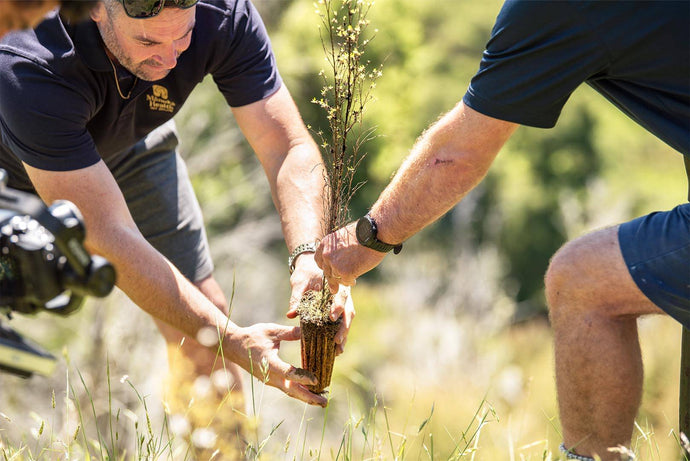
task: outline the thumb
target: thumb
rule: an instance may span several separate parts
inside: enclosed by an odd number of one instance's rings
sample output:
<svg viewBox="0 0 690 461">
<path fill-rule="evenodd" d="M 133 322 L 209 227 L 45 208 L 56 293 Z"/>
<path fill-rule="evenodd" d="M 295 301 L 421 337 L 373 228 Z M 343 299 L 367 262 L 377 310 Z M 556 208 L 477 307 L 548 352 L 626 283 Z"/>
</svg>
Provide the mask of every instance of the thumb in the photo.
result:
<svg viewBox="0 0 690 461">
<path fill-rule="evenodd" d="M 313 373 L 305 369 L 292 366 L 290 366 L 285 375 L 288 380 L 301 384 L 306 385 L 314 385 L 318 384 L 318 380 Z"/>
<path fill-rule="evenodd" d="M 323 269 L 324 262 L 323 257 L 323 251 L 324 249 L 323 244 L 324 246 L 323 240 L 321 240 L 318 245 L 314 254 L 314 259 L 316 263 L 319 268 Z"/>
<path fill-rule="evenodd" d="M 277 325 L 273 333 L 276 340 L 281 341 L 290 341 L 299 340 L 301 336 L 301 330 L 299 326 L 293 326 L 295 327 Z"/>
<path fill-rule="evenodd" d="M 295 290 L 293 290 L 289 302 L 289 309 L 286 315 L 287 315 L 288 318 L 295 318 L 297 315 L 297 311 L 299 307 L 300 299 L 297 295 Z"/>
</svg>

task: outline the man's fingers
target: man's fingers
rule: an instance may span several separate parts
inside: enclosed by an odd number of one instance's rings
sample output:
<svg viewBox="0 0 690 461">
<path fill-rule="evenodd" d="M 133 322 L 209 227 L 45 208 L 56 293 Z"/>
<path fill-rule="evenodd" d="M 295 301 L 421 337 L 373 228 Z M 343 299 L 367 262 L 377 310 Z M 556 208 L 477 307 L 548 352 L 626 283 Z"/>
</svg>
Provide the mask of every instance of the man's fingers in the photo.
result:
<svg viewBox="0 0 690 461">
<path fill-rule="evenodd" d="M 339 302 L 334 302 L 331 308 L 330 317 L 331 321 L 336 321 L 344 312 L 344 307 L 340 300 Z"/>
<path fill-rule="evenodd" d="M 281 326 L 277 325 L 273 333 L 276 340 L 281 341 L 292 341 L 300 339 L 301 335 L 301 331 L 299 326 L 290 327 L 288 326 Z"/>
<path fill-rule="evenodd" d="M 347 342 L 347 336 L 344 337 L 341 342 L 336 344 L 336 354 L 337 356 L 343 353 L 344 352 L 344 348 Z"/>
<path fill-rule="evenodd" d="M 314 255 L 314 259 L 317 265 L 322 269 L 323 269 L 323 241 L 319 243 L 319 244 Z"/>
<path fill-rule="evenodd" d="M 343 320 L 336 334 L 334 339 L 337 345 L 341 345 L 344 349 L 344 346 L 347 340 L 347 336 L 352 323 L 352 319 L 354 318 L 355 314 L 354 309 L 349 310 L 351 311 L 346 311 L 343 316 Z"/>
<path fill-rule="evenodd" d="M 299 307 L 300 298 L 299 300 L 295 294 L 294 290 L 292 295 L 289 301 L 289 309 L 286 315 L 289 318 L 295 318 L 297 315 L 297 311 Z"/>
<path fill-rule="evenodd" d="M 291 397 L 301 400 L 312 405 L 317 405 L 323 407 L 327 405 L 328 401 L 324 396 L 316 394 L 308 390 L 304 385 L 314 385 L 318 382 L 315 376 L 310 372 L 301 368 L 297 368 L 283 361 L 276 357 L 279 362 L 273 364 L 281 370 L 283 378 L 278 381 L 278 387 Z"/>
<path fill-rule="evenodd" d="M 318 384 L 318 380 L 313 373 L 305 369 L 299 368 L 286 364 L 288 367 L 284 374 L 286 378 L 283 384 L 285 392 L 289 395 L 304 401 L 310 404 L 325 407 L 328 403 L 326 398 L 310 391 L 304 386 L 309 385 L 314 385 Z"/>
<path fill-rule="evenodd" d="M 295 318 L 298 314 L 300 304 L 306 293 L 311 291 L 318 292 L 322 290 L 323 286 L 323 275 L 321 271 L 317 269 L 315 265 L 312 264 L 314 271 L 309 273 L 305 272 L 299 274 L 298 276 L 296 271 L 291 278 L 292 289 L 289 304 L 289 309 L 286 315 L 289 318 Z"/>
<path fill-rule="evenodd" d="M 332 294 L 336 294 L 338 292 L 339 288 L 339 279 L 337 279 L 333 277 L 327 277 L 327 281 L 329 289 L 329 290 Z"/>
<path fill-rule="evenodd" d="M 323 407 L 327 407 L 328 401 L 324 396 L 313 393 L 302 385 L 293 381 L 286 380 L 281 389 L 288 395 L 294 398 L 296 398 L 312 405 L 317 405 Z"/>
<path fill-rule="evenodd" d="M 334 302 L 331 308 L 330 319 L 335 322 L 340 316 L 349 317 L 348 312 L 348 306 L 350 311 L 354 310 L 350 296 L 350 288 L 343 285 L 339 287 L 338 293 L 334 296 Z M 345 318 L 346 327 L 349 328 L 351 322 L 351 318 Z"/>
<path fill-rule="evenodd" d="M 300 302 L 305 292 L 309 289 L 309 285 L 302 282 L 298 282 L 293 285 L 289 302 L 289 310 L 287 314 L 287 318 L 292 318 L 296 317 Z"/>
<path fill-rule="evenodd" d="M 347 316 L 345 315 L 343 320 L 334 339 L 337 344 L 344 344 L 350 327 L 350 322 L 347 321 Z"/>
</svg>

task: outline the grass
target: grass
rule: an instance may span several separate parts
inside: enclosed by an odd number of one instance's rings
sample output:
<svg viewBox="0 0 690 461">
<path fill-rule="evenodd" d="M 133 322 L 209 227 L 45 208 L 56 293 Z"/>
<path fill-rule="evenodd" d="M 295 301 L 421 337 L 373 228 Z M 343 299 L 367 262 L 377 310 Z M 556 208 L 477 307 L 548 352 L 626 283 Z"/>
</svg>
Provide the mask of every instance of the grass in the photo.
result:
<svg viewBox="0 0 690 461">
<path fill-rule="evenodd" d="M 399 340 L 412 330 L 399 318 L 392 329 L 389 309 L 363 285 L 357 287 L 363 299 L 358 302 L 360 322 L 351 334 L 346 353 L 337 360 L 330 405 L 326 410 L 309 407 L 287 398 L 258 380 L 252 380 L 247 414 L 227 413 L 248 419 L 248 459 L 319 460 L 557 460 L 560 439 L 552 377 L 550 332 L 546 325 L 537 322 L 502 330 L 471 346 L 472 350 L 444 356 L 444 336 L 461 336 L 448 320 L 443 327 L 451 330 L 438 332 L 435 345 L 422 342 L 433 338 L 409 338 L 410 350 Z M 94 370 L 83 357 L 67 360 L 62 375 L 47 387 L 45 378 L 20 379 L 5 376 L 1 377 L 0 420 L 0 457 L 9 460 L 97 459 L 102 460 L 157 459 L 184 460 L 193 458 L 188 446 L 189 434 L 182 416 L 170 412 L 161 402 L 161 396 L 148 381 L 162 379 L 147 366 L 137 370 L 131 361 L 128 376 L 121 374 L 123 364 L 105 354 Z M 645 320 L 640 327 L 646 368 L 645 392 L 632 446 L 640 460 L 663 461 L 680 459 L 677 437 L 677 359 L 671 351 L 677 350 L 680 334 L 674 322 L 662 318 Z M 409 319 L 424 333 L 427 312 Z M 282 352 L 291 363 L 298 355 L 298 347 L 292 344 Z"/>
</svg>

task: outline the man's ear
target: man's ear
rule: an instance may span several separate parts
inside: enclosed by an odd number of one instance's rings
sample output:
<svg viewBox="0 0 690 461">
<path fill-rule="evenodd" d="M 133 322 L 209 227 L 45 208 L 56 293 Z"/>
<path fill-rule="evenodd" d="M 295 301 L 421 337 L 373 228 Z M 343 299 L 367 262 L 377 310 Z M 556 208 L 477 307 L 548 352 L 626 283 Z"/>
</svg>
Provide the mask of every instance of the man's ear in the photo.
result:
<svg viewBox="0 0 690 461">
<path fill-rule="evenodd" d="M 91 10 L 90 15 L 91 19 L 95 22 L 99 22 L 102 21 L 105 17 L 107 13 L 106 11 L 104 2 L 101 1 Z"/>
</svg>

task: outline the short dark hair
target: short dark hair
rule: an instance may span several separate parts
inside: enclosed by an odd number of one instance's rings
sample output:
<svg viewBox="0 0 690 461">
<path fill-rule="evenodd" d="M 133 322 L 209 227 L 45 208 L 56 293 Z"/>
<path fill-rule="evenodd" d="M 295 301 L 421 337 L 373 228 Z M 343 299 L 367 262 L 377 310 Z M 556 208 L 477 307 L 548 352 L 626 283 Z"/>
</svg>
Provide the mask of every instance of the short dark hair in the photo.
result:
<svg viewBox="0 0 690 461">
<path fill-rule="evenodd" d="M 99 0 L 59 0 L 60 6 L 60 16 L 72 22 L 79 22 L 88 19 L 90 12 Z"/>
</svg>

